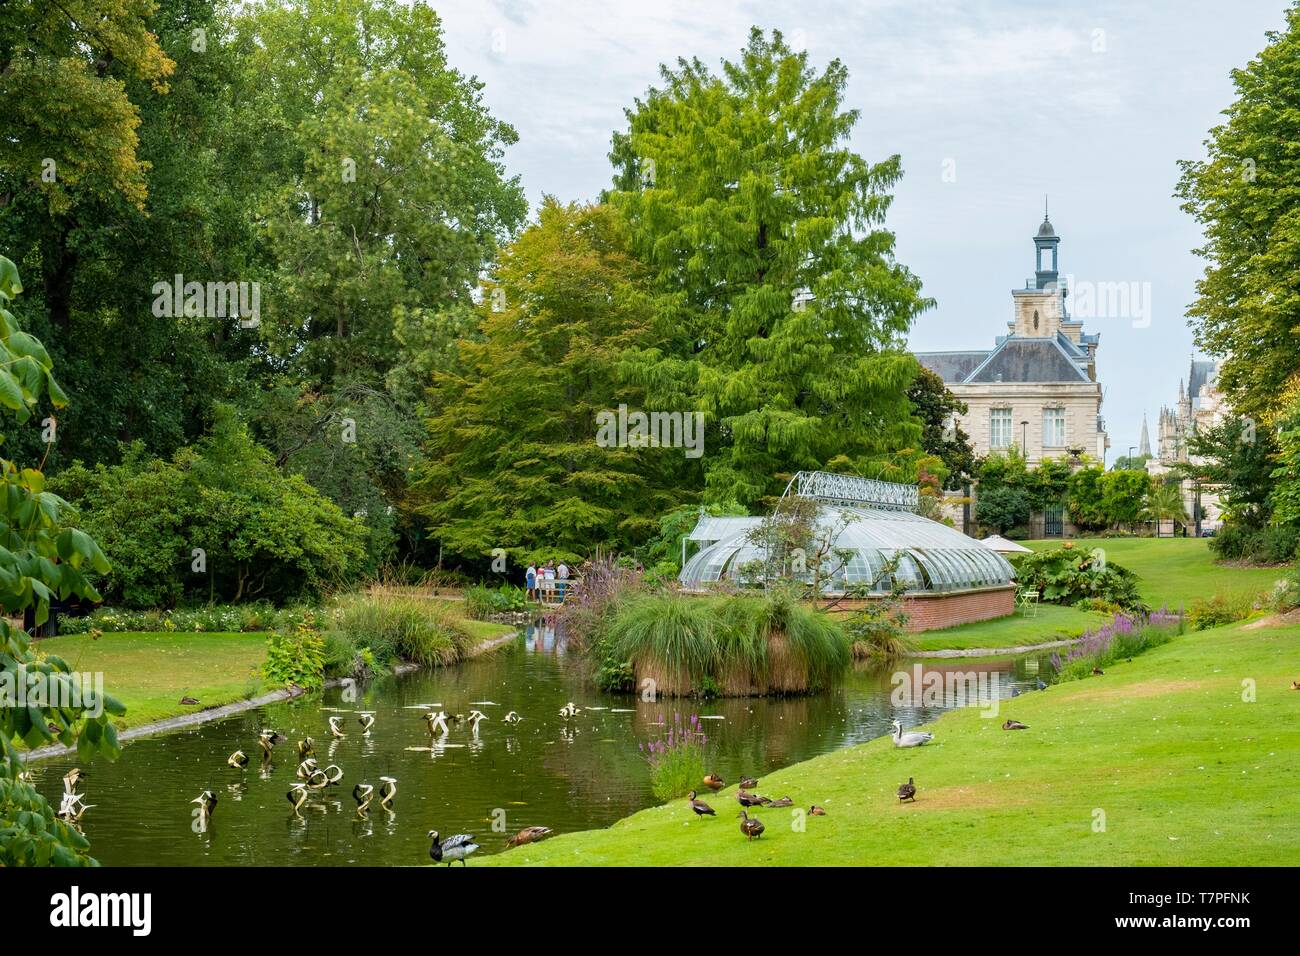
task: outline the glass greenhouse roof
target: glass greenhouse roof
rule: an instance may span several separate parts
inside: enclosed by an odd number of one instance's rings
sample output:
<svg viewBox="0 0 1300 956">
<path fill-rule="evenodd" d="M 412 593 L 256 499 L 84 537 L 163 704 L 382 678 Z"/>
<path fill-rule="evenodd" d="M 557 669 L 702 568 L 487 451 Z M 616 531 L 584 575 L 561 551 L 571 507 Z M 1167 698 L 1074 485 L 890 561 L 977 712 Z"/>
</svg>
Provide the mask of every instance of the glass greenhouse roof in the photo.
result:
<svg viewBox="0 0 1300 956">
<path fill-rule="evenodd" d="M 850 585 L 873 584 L 872 592 L 888 592 L 894 582 L 884 568 L 895 555 L 901 555 L 893 575 L 910 591 L 948 591 L 1008 585 L 1014 570 L 1002 555 L 948 526 L 905 510 L 823 504 L 818 517 L 818 531 L 834 536 L 825 564 L 828 576 L 824 589 L 835 593 Z M 763 523 L 760 517 L 729 519 L 725 537 L 718 539 L 692 534 L 692 540 L 714 540 L 687 561 L 678 578 L 686 588 L 700 588 L 725 580 L 744 583 L 743 569 L 747 563 L 764 560 L 763 548 L 750 540 L 749 534 Z M 832 553 L 838 549 L 854 552 L 846 564 Z"/>
</svg>

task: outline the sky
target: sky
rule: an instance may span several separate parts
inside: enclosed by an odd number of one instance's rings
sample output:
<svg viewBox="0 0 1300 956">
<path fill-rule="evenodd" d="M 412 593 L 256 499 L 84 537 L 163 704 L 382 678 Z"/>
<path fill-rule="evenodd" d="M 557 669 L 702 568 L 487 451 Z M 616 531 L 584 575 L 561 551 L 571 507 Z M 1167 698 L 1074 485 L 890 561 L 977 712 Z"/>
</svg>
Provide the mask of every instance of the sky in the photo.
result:
<svg viewBox="0 0 1300 956">
<path fill-rule="evenodd" d="M 1230 71 L 1247 64 L 1266 43 L 1266 31 L 1284 28 L 1286 0 L 1168 0 L 1154 3 L 879 0 L 785 4 L 739 0 L 602 0 L 432 0 L 444 23 L 449 57 L 454 67 L 483 81 L 485 104 L 520 133 L 505 159 L 508 171 L 519 176 L 534 209 L 545 193 L 565 201 L 594 199 L 610 181 L 610 133 L 625 126 L 624 109 L 658 81 L 658 65 L 696 56 L 711 67 L 738 54 L 752 25 L 779 30 L 819 68 L 838 58 L 850 71 L 844 106 L 861 114 L 849 145 L 870 162 L 899 153 L 904 169 L 886 224 L 897 236 L 897 258 L 914 272 L 937 303 L 917 320 L 908 342 L 916 351 L 991 348 L 1011 317 L 1011 289 L 1022 287 L 1033 271 L 1033 238 L 1047 203 L 1060 243 L 1060 272 L 1072 281 L 1085 332 L 1099 332 L 1098 370 L 1112 461 L 1138 442 L 1144 412 L 1155 444 L 1158 409 L 1174 404 L 1195 346 L 1185 315 L 1204 265 L 1195 254 L 1201 231 L 1174 196 L 1180 160 L 1201 158 L 1205 137 L 1234 98 Z"/>
</svg>

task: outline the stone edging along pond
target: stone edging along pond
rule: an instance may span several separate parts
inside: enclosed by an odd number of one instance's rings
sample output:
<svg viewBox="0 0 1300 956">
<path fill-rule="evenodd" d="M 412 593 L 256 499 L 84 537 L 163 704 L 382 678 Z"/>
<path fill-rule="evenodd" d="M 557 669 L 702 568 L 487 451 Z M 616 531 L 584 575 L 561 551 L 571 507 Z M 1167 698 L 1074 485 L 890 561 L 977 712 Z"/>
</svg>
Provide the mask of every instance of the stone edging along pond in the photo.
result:
<svg viewBox="0 0 1300 956">
<path fill-rule="evenodd" d="M 1055 641 L 1005 648 L 979 648 L 922 650 L 909 651 L 906 656 L 920 658 L 955 658 L 982 657 L 1029 653 L 1037 651 L 1071 645 L 1077 642 L 1081 638 L 1070 638 Z"/>
<path fill-rule="evenodd" d="M 247 699 L 165 719 L 122 731 L 118 735 L 119 741 L 123 742 L 187 727 L 200 725 L 272 703 L 294 699 L 306 692 L 301 687 L 292 686 Z M 24 759 L 24 764 L 76 752 L 74 748 L 55 743 L 29 752 Z M 473 658 L 497 649 L 517 637 L 519 632 L 513 632 L 485 640 L 466 654 L 465 659 Z M 403 675 L 420 669 L 421 665 L 405 663 L 395 665 L 392 670 L 393 675 Z M 341 686 L 345 683 L 345 678 L 332 678 L 323 684 L 326 689 Z"/>
</svg>

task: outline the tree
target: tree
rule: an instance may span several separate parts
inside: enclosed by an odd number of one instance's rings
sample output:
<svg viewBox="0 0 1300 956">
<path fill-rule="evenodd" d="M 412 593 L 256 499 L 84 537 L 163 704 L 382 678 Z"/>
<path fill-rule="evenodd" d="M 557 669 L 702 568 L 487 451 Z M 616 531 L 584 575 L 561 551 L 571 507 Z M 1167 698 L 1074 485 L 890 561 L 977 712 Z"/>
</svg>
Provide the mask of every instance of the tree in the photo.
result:
<svg viewBox="0 0 1300 956">
<path fill-rule="evenodd" d="M 1275 432 L 1266 428 L 1257 428 L 1253 422 L 1238 417 L 1227 417 L 1216 425 L 1193 432 L 1188 441 L 1190 462 L 1179 466 L 1176 473 L 1221 488 L 1220 502 L 1227 520 L 1252 529 L 1263 528 L 1271 520 L 1275 462 L 1278 447 Z"/>
<path fill-rule="evenodd" d="M 1103 502 L 1104 493 L 1101 487 L 1101 478 L 1105 473 L 1101 467 L 1092 465 L 1078 470 L 1071 475 L 1068 484 L 1068 493 L 1067 506 L 1073 524 L 1085 531 L 1096 531 L 1109 527 L 1110 519 Z"/>
<path fill-rule="evenodd" d="M 1284 398 L 1278 417 L 1277 452 L 1275 458 L 1276 467 L 1271 474 L 1274 483 L 1269 500 L 1275 523 L 1284 527 L 1300 529 L 1300 383 L 1296 384 Z"/>
<path fill-rule="evenodd" d="M 1181 482 L 1175 481 L 1153 483 L 1147 494 L 1145 508 L 1151 519 L 1158 522 L 1170 521 L 1185 527 L 1190 523 L 1183 500 Z"/>
<path fill-rule="evenodd" d="M 947 472 L 944 485 L 950 489 L 957 489 L 974 477 L 976 470 L 974 451 L 967 434 L 958 423 L 958 416 L 968 411 L 967 405 L 956 397 L 945 385 L 941 376 L 922 366 L 907 393 L 915 413 L 922 423 L 921 447 L 924 451 L 941 459 Z"/>
<path fill-rule="evenodd" d="M 90 865 L 88 840 L 74 827 L 56 815 L 49 803 L 21 773 L 23 757 L 16 744 L 32 748 L 57 740 L 88 761 L 97 752 L 114 759 L 119 751 L 116 730 L 109 717 L 123 715 L 125 709 L 113 698 L 84 689 L 65 660 L 53 655 L 33 653 L 28 635 L 8 621 L 32 608 L 37 625 L 47 621 L 51 597 L 99 600 L 84 571 L 107 571 L 108 562 L 92 537 L 68 525 L 68 504 L 45 488 L 42 472 L 0 458 L 0 474 L 7 505 L 0 514 L 0 700 L 0 742 L 4 747 L 0 766 L 0 865 Z M 39 341 L 19 329 L 7 305 L 23 290 L 18 272 L 12 261 L 0 256 L 0 402 L 21 423 L 30 420 L 30 409 L 44 396 L 60 407 L 67 401 L 54 379 L 48 355 Z"/>
<path fill-rule="evenodd" d="M 1146 471 L 1105 471 L 1098 477 L 1097 485 L 1101 495 L 1100 507 L 1109 525 L 1130 526 L 1147 519 L 1145 503 L 1153 482 Z"/>
<path fill-rule="evenodd" d="M 1195 251 L 1208 262 L 1189 313 L 1198 344 L 1212 354 L 1225 357 L 1217 381 L 1236 411 L 1261 423 L 1271 423 L 1287 386 L 1297 375 L 1296 355 L 1300 353 L 1300 289 L 1294 278 L 1300 271 L 1300 196 L 1293 187 L 1300 178 L 1300 156 L 1292 145 L 1300 139 L 1300 5 L 1287 10 L 1287 30 L 1268 33 L 1268 45 L 1245 67 L 1231 72 L 1238 98 L 1224 113 L 1226 121 L 1210 130 L 1205 160 L 1183 162 L 1177 193 L 1184 207 L 1201 224 L 1206 243 Z"/>
<path fill-rule="evenodd" d="M 1129 456 L 1126 455 L 1117 457 L 1110 470 L 1115 471 L 1144 470 L 1146 462 L 1151 460 L 1152 456 L 1148 455 L 1141 455 Z"/>
<path fill-rule="evenodd" d="M 479 333 L 460 342 L 454 370 L 435 373 L 430 394 L 428 458 L 417 489 L 430 532 L 446 552 L 486 562 L 494 548 L 504 548 L 516 562 L 559 557 L 574 563 L 602 544 L 622 551 L 647 539 L 659 528 L 655 517 L 682 501 L 683 490 L 700 486 L 699 458 L 687 458 L 685 449 L 599 442 L 598 415 L 620 407 L 643 408 L 644 391 L 624 379 L 626 356 L 647 344 L 658 323 L 671 320 L 671 302 L 650 289 L 647 275 L 627 251 L 626 226 L 608 206 L 562 205 L 548 196 L 535 223 L 504 251 L 481 309 Z"/>
<path fill-rule="evenodd" d="M 706 498 L 749 505 L 779 493 L 788 472 L 819 468 L 914 479 L 921 435 L 906 395 L 920 368 L 902 341 L 914 318 L 932 303 L 920 294 L 920 281 L 893 258 L 894 236 L 882 226 L 902 167 L 897 155 L 871 165 L 845 146 L 859 113 L 842 109 L 848 71 L 836 60 L 819 73 L 774 30 L 770 38 L 755 27 L 740 57 L 715 74 L 696 59 L 661 68 L 663 88 L 652 89 L 627 112 L 628 128 L 614 136 L 615 187 L 608 198 L 630 222 L 634 250 L 653 268 L 658 284 L 682 306 L 681 321 L 673 337 L 643 352 L 639 376 L 657 407 L 704 411 L 714 443 L 706 464 Z"/>
<path fill-rule="evenodd" d="M 1031 513 L 1028 493 L 1022 488 L 1003 485 L 985 486 L 981 483 L 976 499 L 976 519 L 981 525 L 995 529 L 1000 534 L 1005 534 L 1013 528 L 1027 526 Z"/>
</svg>

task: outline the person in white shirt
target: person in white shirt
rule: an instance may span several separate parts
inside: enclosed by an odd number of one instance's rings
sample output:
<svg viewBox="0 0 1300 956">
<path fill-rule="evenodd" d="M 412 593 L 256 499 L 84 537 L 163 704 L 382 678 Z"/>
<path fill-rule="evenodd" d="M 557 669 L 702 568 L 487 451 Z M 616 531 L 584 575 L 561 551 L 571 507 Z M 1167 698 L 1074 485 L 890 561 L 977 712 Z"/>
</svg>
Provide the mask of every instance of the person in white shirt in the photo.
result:
<svg viewBox="0 0 1300 956">
<path fill-rule="evenodd" d="M 557 589 L 559 601 L 563 604 L 566 594 L 569 575 L 569 570 L 566 564 L 561 561 L 556 569 Z"/>
</svg>

